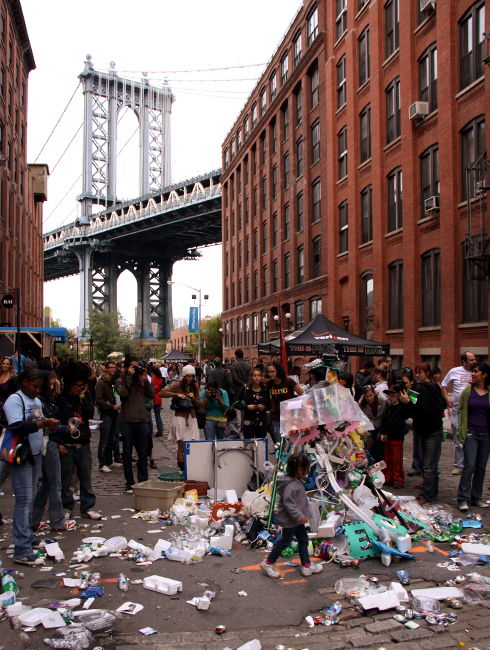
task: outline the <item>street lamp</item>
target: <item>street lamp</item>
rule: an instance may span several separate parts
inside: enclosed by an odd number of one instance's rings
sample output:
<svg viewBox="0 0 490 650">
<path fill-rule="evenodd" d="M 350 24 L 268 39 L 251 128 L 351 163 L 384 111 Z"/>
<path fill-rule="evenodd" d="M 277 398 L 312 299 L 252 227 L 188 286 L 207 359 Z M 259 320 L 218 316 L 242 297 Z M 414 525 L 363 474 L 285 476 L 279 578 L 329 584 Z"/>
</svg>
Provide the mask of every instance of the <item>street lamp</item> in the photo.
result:
<svg viewBox="0 0 490 650">
<path fill-rule="evenodd" d="M 291 320 L 291 313 L 286 313 L 285 316 L 288 322 L 288 330 L 291 330 L 292 325 Z"/>
<path fill-rule="evenodd" d="M 198 319 L 198 363 L 201 364 L 201 289 L 197 289 L 186 284 L 178 282 L 172 281 L 167 281 L 167 285 L 172 285 L 177 284 L 191 289 L 199 294 Z M 204 301 L 208 300 L 209 296 L 205 294 L 204 297 Z M 196 299 L 195 294 L 191 298 Z"/>
</svg>

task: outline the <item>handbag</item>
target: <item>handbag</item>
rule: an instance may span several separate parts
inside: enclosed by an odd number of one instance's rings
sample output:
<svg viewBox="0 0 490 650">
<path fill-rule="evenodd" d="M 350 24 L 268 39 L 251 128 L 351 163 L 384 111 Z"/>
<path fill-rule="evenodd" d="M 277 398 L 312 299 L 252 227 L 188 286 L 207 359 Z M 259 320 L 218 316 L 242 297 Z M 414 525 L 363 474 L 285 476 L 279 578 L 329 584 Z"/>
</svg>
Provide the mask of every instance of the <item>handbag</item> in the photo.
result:
<svg viewBox="0 0 490 650">
<path fill-rule="evenodd" d="M 28 459 L 33 465 L 34 461 L 28 436 L 21 436 L 17 434 L 11 428 L 5 428 L 0 437 L 0 460 L 10 463 L 19 465 L 24 464 Z M 22 424 L 18 428 L 25 422 L 25 406 L 24 401 L 21 396 L 23 415 Z"/>
<path fill-rule="evenodd" d="M 192 409 L 193 407 L 192 399 L 189 397 L 185 397 L 184 399 L 177 397 L 171 399 L 170 410 L 177 411 L 184 411 Z"/>
</svg>

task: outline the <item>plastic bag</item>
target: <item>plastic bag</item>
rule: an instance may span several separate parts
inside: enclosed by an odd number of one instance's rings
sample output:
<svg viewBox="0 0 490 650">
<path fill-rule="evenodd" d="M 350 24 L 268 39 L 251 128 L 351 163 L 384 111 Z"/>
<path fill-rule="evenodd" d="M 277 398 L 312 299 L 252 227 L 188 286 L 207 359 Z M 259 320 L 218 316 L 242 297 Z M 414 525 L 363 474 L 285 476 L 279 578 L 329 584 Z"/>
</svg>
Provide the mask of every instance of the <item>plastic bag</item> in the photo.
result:
<svg viewBox="0 0 490 650">
<path fill-rule="evenodd" d="M 365 430 L 374 430 L 372 423 L 367 418 L 353 398 L 349 389 L 339 384 L 335 384 L 324 388 L 313 390 L 310 394 L 313 396 L 319 422 L 331 428 L 334 423 L 339 422 L 347 422 L 351 425 L 345 429 L 344 433 L 359 428 Z"/>
<path fill-rule="evenodd" d="M 370 489 L 363 485 L 359 485 L 355 490 L 353 494 L 353 499 L 358 505 L 371 510 L 379 505 L 378 499 L 374 497 Z"/>
<path fill-rule="evenodd" d="M 439 601 L 433 598 L 426 596 L 417 596 L 413 598 L 412 608 L 415 612 L 420 613 L 429 613 L 438 614 L 441 610 Z"/>
<path fill-rule="evenodd" d="M 476 605 L 481 603 L 490 596 L 490 585 L 484 583 L 480 583 L 472 582 L 460 587 L 463 592 L 465 602 L 470 605 Z"/>
<path fill-rule="evenodd" d="M 335 583 L 335 590 L 337 594 L 344 594 L 356 598 L 363 597 L 369 595 L 368 589 L 370 585 L 369 581 L 359 578 L 342 578 Z"/>
<path fill-rule="evenodd" d="M 242 496 L 242 504 L 243 502 L 242 514 L 247 518 L 251 515 L 256 515 L 259 517 L 267 518 L 270 506 L 270 496 L 255 492 L 245 491 Z"/>
<path fill-rule="evenodd" d="M 281 433 L 287 433 L 290 431 L 298 431 L 313 427 L 318 425 L 318 421 L 314 402 L 313 393 L 308 393 L 303 395 L 281 402 L 280 407 L 280 429 Z"/>
</svg>

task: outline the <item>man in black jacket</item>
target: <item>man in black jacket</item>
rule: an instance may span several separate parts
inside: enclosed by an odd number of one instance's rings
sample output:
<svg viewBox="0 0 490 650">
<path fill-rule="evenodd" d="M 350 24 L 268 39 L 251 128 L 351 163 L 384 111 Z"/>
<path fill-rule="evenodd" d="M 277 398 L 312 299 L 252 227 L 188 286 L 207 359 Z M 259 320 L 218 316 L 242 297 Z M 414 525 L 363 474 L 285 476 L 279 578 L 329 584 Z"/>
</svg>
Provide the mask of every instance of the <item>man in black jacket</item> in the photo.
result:
<svg viewBox="0 0 490 650">
<path fill-rule="evenodd" d="M 206 386 L 213 381 L 217 381 L 219 388 L 220 388 L 228 392 L 231 388 L 231 374 L 225 370 L 225 369 L 222 365 L 222 360 L 220 357 L 216 357 L 214 361 L 215 365 L 214 369 L 207 373 L 206 378 Z"/>
<path fill-rule="evenodd" d="M 401 412 L 405 419 L 412 418 L 413 426 L 419 436 L 420 452 L 423 468 L 423 485 L 417 501 L 421 505 L 432 502 L 438 494 L 438 466 L 442 449 L 442 437 L 443 433 L 441 412 L 435 405 L 428 389 L 421 383 L 413 379 L 413 372 L 409 369 L 404 369 L 401 374 L 407 390 L 415 391 L 418 395 L 414 404 L 406 391 L 400 392 L 399 401 L 405 406 Z"/>
<path fill-rule="evenodd" d="M 355 375 L 355 400 L 358 401 L 362 398 L 362 391 L 363 387 L 371 383 L 371 372 L 374 367 L 374 363 L 369 361 L 364 364 L 364 368 L 357 371 Z"/>
<path fill-rule="evenodd" d="M 396 489 L 402 488 L 404 484 L 403 453 L 403 444 L 404 438 L 408 431 L 405 419 L 402 412 L 404 407 L 399 401 L 399 394 L 404 386 L 396 383 L 391 389 L 382 391 L 388 398 L 390 404 L 381 423 L 380 430 L 381 439 L 384 444 L 384 459 L 387 465 L 384 471 L 385 479 L 385 485 L 392 486 Z"/>
<path fill-rule="evenodd" d="M 113 449 L 117 434 L 118 436 L 116 425 L 118 412 L 121 408 L 120 404 L 116 404 L 116 398 L 114 392 L 114 388 L 116 369 L 116 365 L 114 361 L 109 361 L 106 367 L 106 372 L 99 379 L 96 385 L 96 403 L 99 410 L 102 421 L 100 428 L 100 434 L 98 452 L 99 470 L 103 472 L 111 472 Z"/>
</svg>

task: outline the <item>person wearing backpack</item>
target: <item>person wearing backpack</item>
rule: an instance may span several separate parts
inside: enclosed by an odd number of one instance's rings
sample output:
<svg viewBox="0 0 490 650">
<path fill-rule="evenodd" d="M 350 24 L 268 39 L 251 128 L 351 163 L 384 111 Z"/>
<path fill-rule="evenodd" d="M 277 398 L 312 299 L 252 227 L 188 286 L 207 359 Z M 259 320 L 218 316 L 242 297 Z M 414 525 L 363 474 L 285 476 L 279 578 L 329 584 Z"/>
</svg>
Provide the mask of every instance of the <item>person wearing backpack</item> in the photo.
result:
<svg viewBox="0 0 490 650">
<path fill-rule="evenodd" d="M 441 389 L 438 385 L 430 383 L 431 373 L 431 367 L 426 361 L 417 365 L 415 371 L 418 380 L 414 380 L 412 371 L 408 368 L 402 369 L 402 377 L 407 390 L 411 390 L 418 394 L 414 404 L 406 390 L 399 394 L 399 401 L 405 406 L 400 411 L 405 419 L 412 418 L 414 428 L 419 436 L 420 452 L 423 468 L 423 483 L 417 502 L 421 505 L 432 502 L 438 495 L 438 464 L 441 456 L 443 431 L 442 424 L 443 398 Z"/>
</svg>

